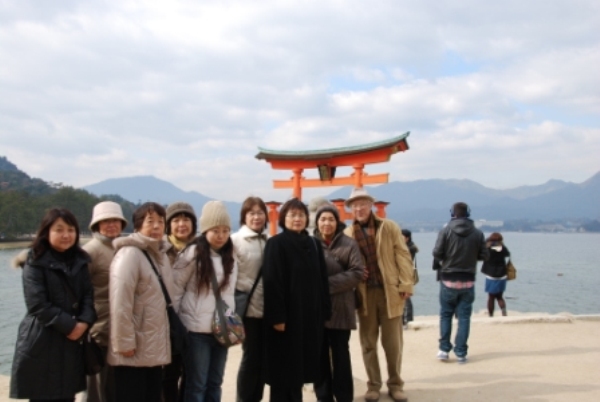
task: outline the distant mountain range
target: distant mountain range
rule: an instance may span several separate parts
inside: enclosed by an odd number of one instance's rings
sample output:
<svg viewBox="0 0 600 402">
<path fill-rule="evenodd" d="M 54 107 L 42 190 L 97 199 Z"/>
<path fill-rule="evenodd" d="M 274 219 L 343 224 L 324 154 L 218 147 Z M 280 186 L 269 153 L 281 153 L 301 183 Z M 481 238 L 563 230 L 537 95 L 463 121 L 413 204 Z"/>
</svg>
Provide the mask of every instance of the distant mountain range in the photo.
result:
<svg viewBox="0 0 600 402">
<path fill-rule="evenodd" d="M 501 221 L 514 220 L 530 220 L 553 221 L 573 219 L 600 219 L 600 171 L 587 180 L 580 184 L 556 180 L 551 180 L 544 184 L 535 186 L 524 186 L 506 190 L 492 189 L 470 180 L 448 180 L 434 179 L 403 182 L 398 181 L 375 187 L 368 187 L 369 193 L 379 200 L 390 202 L 387 208 L 388 217 L 402 223 L 444 222 L 448 220 L 450 206 L 457 201 L 465 201 L 471 206 L 473 219 L 497 220 Z M 132 202 L 144 202 L 150 200 L 165 204 L 180 200 L 188 202 L 194 207 L 199 215 L 202 207 L 211 198 L 195 191 L 183 191 L 170 183 L 151 176 L 134 177 L 106 180 L 83 188 L 95 195 L 116 194 Z M 237 223 L 241 204 L 236 202 L 225 202 L 235 224 Z M 348 197 L 351 191 L 349 187 L 332 192 L 327 198 L 331 199 Z"/>
<path fill-rule="evenodd" d="M 86 186 L 83 188 L 96 196 L 112 194 L 116 194 L 135 203 L 141 203 L 149 201 L 153 201 L 165 205 L 178 201 L 184 201 L 193 206 L 199 219 L 203 205 L 208 201 L 214 199 L 194 191 L 186 191 L 182 190 L 170 183 L 152 176 L 136 176 L 126 178 L 110 179 L 91 185 Z M 233 221 L 234 227 L 238 226 L 241 203 L 235 202 L 224 201 L 227 209 Z"/>
<path fill-rule="evenodd" d="M 448 219 L 450 206 L 455 202 L 464 201 L 470 205 L 473 219 L 500 220 L 535 220 L 596 219 L 600 218 L 600 171 L 585 182 L 578 184 L 556 180 L 551 180 L 544 184 L 536 186 L 526 186 L 505 190 L 490 189 L 470 180 L 445 180 L 435 179 L 406 182 L 393 182 L 369 189 L 370 193 L 378 200 L 390 202 L 387 211 L 388 215 L 397 221 L 408 222 L 439 221 Z M 331 193 L 330 198 L 346 198 L 350 192 L 349 187 Z"/>
</svg>

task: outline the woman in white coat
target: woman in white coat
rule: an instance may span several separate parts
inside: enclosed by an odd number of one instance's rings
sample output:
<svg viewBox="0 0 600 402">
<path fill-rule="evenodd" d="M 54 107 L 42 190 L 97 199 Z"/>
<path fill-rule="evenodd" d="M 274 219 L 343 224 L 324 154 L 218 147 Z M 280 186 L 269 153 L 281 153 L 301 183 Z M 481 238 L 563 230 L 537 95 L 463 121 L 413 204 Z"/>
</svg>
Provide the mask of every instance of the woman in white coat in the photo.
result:
<svg viewBox="0 0 600 402">
<path fill-rule="evenodd" d="M 267 236 L 267 209 L 263 200 L 257 197 L 248 197 L 242 205 L 240 216 L 240 230 L 231 236 L 234 245 L 239 271 L 236 287 L 236 293 L 241 292 L 248 294 L 248 306 L 243 319 L 246 337 L 242 346 L 243 352 L 237 379 L 237 402 L 257 402 L 262 400 L 265 383 L 262 366 L 263 356 L 263 312 L 264 300 L 262 280 L 260 276 Z"/>
<path fill-rule="evenodd" d="M 188 330 L 188 349 L 184 357 L 185 384 L 184 401 L 188 402 L 221 401 L 221 389 L 228 349 L 220 344 L 213 335 L 211 326 L 216 306 L 212 280 L 214 274 L 218 283 L 221 297 L 228 306 L 234 308 L 234 290 L 237 277 L 237 265 L 234 258 L 233 244 L 230 238 L 230 219 L 223 203 L 219 201 L 210 201 L 203 207 L 200 219 L 200 236 L 184 250 L 182 257 L 177 260 L 173 268 L 175 287 L 174 304 L 179 306 L 179 316 Z"/>
</svg>

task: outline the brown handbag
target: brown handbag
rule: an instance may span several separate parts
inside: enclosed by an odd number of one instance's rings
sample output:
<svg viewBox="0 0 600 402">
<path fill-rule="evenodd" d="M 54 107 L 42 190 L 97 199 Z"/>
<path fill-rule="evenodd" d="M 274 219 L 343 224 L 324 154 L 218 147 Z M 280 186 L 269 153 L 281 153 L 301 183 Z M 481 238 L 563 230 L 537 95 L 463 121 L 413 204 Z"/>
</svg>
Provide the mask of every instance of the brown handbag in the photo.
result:
<svg viewBox="0 0 600 402">
<path fill-rule="evenodd" d="M 509 260 L 506 267 L 507 273 L 507 280 L 512 280 L 516 279 L 517 275 L 517 272 L 515 267 L 510 259 Z"/>
</svg>

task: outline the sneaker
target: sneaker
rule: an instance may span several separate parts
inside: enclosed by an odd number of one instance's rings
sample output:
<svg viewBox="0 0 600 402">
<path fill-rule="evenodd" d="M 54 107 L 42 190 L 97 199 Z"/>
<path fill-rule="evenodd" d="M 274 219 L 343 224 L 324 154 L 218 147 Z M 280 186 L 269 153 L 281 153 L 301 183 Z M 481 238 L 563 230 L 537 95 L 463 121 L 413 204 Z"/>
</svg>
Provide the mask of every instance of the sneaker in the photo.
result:
<svg viewBox="0 0 600 402">
<path fill-rule="evenodd" d="M 437 359 L 443 361 L 447 361 L 449 359 L 449 355 L 448 352 L 445 352 L 440 350 L 437 355 Z"/>
<path fill-rule="evenodd" d="M 461 356 L 463 357 L 457 357 L 458 364 L 466 364 L 468 360 L 469 359 L 465 356 Z"/>
<path fill-rule="evenodd" d="M 380 394 L 378 391 L 367 391 L 367 392 L 364 397 L 366 402 L 376 402 L 379 400 Z"/>
</svg>

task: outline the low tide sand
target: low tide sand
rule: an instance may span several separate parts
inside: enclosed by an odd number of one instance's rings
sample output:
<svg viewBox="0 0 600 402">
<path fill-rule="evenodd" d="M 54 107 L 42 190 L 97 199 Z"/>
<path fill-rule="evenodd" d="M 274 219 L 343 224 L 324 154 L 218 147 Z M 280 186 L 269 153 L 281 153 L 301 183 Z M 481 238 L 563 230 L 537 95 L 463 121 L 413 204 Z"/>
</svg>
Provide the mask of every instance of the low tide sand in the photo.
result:
<svg viewBox="0 0 600 402">
<path fill-rule="evenodd" d="M 438 322 L 436 317 L 418 317 L 404 333 L 404 352 L 402 374 L 405 381 L 405 391 L 411 402 L 462 401 L 466 402 L 497 401 L 562 401 L 593 402 L 600 401 L 600 316 L 574 316 L 567 314 L 550 315 L 533 313 L 521 314 L 509 312 L 510 316 L 489 318 L 480 312 L 473 317 L 469 342 L 469 362 L 464 365 L 457 364 L 454 355 L 447 364 L 436 360 L 438 332 Z M 366 390 L 366 375 L 363 365 L 357 333 L 353 332 L 350 344 L 355 382 L 355 401 L 363 401 L 362 396 Z M 236 375 L 241 356 L 241 347 L 230 348 L 223 389 L 223 402 L 235 402 Z M 0 376 L 0 402 L 8 401 L 8 377 Z M 306 386 L 304 394 L 304 401 L 316 401 L 312 387 Z M 384 386 L 380 401 L 391 401 Z M 385 362 L 383 351 L 379 350 L 380 362 L 385 374 Z M 268 400 L 268 386 L 264 400 Z"/>
</svg>

